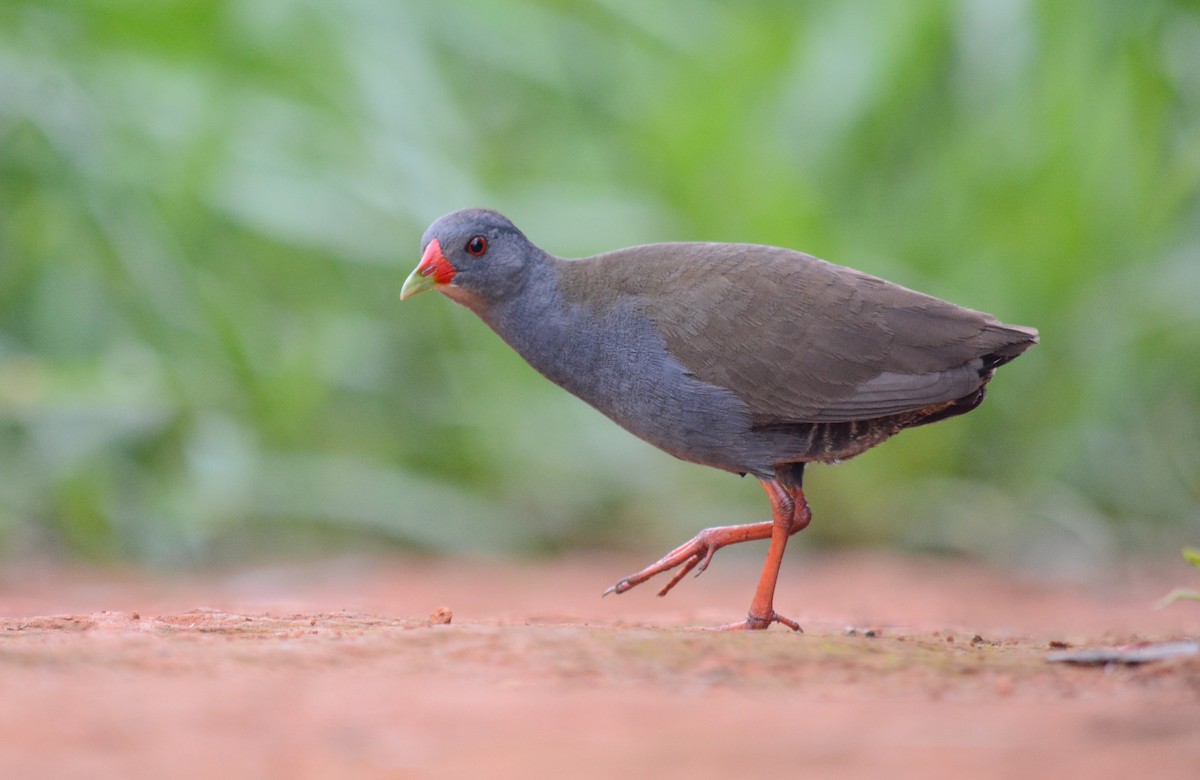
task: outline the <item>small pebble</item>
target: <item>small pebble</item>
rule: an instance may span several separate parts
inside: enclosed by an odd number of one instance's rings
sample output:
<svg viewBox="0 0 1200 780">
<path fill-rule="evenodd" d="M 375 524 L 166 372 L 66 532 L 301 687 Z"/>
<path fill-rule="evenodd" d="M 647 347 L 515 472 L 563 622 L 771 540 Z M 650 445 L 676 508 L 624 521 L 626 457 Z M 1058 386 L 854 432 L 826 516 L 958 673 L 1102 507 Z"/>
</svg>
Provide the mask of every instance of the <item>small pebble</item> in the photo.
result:
<svg viewBox="0 0 1200 780">
<path fill-rule="evenodd" d="M 448 607 L 440 606 L 433 611 L 429 617 L 429 622 L 434 625 L 447 625 L 451 623 L 452 619 L 452 612 Z"/>
</svg>

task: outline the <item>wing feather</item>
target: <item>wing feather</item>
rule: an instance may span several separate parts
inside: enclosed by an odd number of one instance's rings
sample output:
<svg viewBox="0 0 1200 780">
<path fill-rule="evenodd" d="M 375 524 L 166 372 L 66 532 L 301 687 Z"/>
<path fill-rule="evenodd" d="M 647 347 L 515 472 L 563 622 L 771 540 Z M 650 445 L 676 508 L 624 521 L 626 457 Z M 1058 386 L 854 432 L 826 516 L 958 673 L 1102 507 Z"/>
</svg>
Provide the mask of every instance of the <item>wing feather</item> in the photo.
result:
<svg viewBox="0 0 1200 780">
<path fill-rule="evenodd" d="M 650 318 L 665 340 L 668 351 L 696 378 L 733 391 L 748 404 L 755 426 L 863 420 L 929 408 L 970 395 L 990 378 L 990 369 L 1036 343 L 1036 330 L 1000 324 L 995 318 L 802 253 L 771 247 L 731 244 L 659 244 L 623 250 L 572 263 L 568 290 L 587 291 L 592 303 L 632 302 L 639 314 Z"/>
</svg>

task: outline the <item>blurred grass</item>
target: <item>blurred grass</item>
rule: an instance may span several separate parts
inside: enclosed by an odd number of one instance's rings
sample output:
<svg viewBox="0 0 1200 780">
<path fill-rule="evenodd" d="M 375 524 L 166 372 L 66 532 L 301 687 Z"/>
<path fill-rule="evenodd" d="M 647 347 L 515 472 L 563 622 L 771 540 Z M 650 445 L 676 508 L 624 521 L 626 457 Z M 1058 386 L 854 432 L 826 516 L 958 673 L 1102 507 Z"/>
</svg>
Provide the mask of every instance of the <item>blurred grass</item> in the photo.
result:
<svg viewBox="0 0 1200 780">
<path fill-rule="evenodd" d="M 396 295 L 429 221 L 454 208 L 485 204 L 509 214 L 539 245 L 568 257 L 657 240 L 749 241 L 792 246 L 1042 330 L 1042 345 L 1000 373 L 985 407 L 968 417 L 906 434 L 844 467 L 811 470 L 816 519 L 806 543 L 883 544 L 984 555 L 1046 568 L 1104 563 L 1118 553 L 1195 541 L 1200 523 L 1200 14 L 1190 2 L 950 1 L 726 4 L 669 2 L 376 3 L 10 0 L 0 7 L 0 555 L 80 556 L 170 566 L 258 555 L 393 545 L 433 551 L 542 552 L 611 545 L 657 552 L 705 525 L 761 518 L 767 506 L 756 485 L 662 456 L 535 375 L 466 312 L 434 297 L 399 306 Z"/>
</svg>

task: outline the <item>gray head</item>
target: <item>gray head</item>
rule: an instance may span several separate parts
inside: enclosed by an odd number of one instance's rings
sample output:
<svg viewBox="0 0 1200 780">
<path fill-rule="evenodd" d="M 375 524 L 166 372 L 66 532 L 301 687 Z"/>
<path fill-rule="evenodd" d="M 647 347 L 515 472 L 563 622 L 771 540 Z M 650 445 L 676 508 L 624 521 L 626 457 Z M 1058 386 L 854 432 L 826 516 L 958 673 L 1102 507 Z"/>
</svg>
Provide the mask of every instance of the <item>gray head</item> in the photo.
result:
<svg viewBox="0 0 1200 780">
<path fill-rule="evenodd" d="M 435 221 L 422 237 L 422 260 L 405 282 L 401 294 L 402 300 L 429 289 L 435 289 L 458 302 L 475 309 L 516 294 L 524 285 L 530 273 L 537 273 L 538 262 L 544 255 L 503 215 L 487 209 L 465 209 L 448 214 Z"/>
</svg>

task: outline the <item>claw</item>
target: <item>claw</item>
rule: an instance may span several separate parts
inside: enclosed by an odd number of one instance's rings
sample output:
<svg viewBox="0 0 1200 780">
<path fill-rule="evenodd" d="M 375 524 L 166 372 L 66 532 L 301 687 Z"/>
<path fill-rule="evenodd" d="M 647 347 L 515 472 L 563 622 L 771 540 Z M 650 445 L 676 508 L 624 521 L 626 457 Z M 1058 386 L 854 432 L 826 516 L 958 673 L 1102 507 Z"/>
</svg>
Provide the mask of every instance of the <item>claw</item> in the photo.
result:
<svg viewBox="0 0 1200 780">
<path fill-rule="evenodd" d="M 619 581 L 605 590 L 602 594 L 602 598 L 612 593 L 617 593 L 618 595 L 626 591 L 632 586 L 628 584 L 628 578 Z"/>
</svg>

